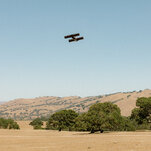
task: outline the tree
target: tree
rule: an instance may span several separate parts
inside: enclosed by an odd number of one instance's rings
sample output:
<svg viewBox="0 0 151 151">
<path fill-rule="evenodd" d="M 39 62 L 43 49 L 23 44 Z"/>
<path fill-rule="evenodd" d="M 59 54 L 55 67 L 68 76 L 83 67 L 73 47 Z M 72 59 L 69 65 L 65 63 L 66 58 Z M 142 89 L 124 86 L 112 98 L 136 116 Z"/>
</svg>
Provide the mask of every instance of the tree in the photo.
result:
<svg viewBox="0 0 151 151">
<path fill-rule="evenodd" d="M 18 123 L 13 120 L 13 119 L 9 119 L 7 120 L 8 122 L 8 128 L 11 129 L 20 129 L 19 125 L 17 124 Z"/>
<path fill-rule="evenodd" d="M 63 129 L 73 130 L 72 129 L 75 123 L 75 119 L 78 115 L 79 114 L 72 110 L 63 110 L 58 112 L 57 112 L 52 115 L 49 119 L 46 125 L 46 128 L 49 129 L 56 129 L 60 131 Z"/>
<path fill-rule="evenodd" d="M 123 115 L 121 122 L 121 129 L 119 130 L 124 131 L 135 131 L 136 130 L 136 126 L 137 126 L 136 122 L 130 119 L 130 117 L 124 117 Z"/>
<path fill-rule="evenodd" d="M 131 119 L 136 121 L 138 125 L 138 127 L 143 128 L 145 128 L 146 126 L 147 130 L 150 126 L 149 126 L 151 122 L 151 97 L 147 98 L 143 97 L 139 98 L 138 98 L 136 102 L 136 104 L 137 108 L 133 109 L 132 112 L 130 119 L 131 117 Z"/>
<path fill-rule="evenodd" d="M 139 112 L 140 114 L 140 109 L 138 108 L 134 108 L 132 111 L 130 119 L 133 120 L 135 120 L 138 124 L 142 124 L 143 121 L 142 120 L 140 117 Z"/>
<path fill-rule="evenodd" d="M 42 129 L 43 122 L 42 121 L 40 118 L 38 118 L 34 119 L 32 122 L 31 121 L 29 125 L 31 125 L 35 128 L 33 129 Z"/>
<path fill-rule="evenodd" d="M 83 113 L 81 114 L 75 119 L 75 123 L 74 128 L 76 131 L 89 131 L 88 126 L 89 123 L 87 121 L 87 113 Z"/>
<path fill-rule="evenodd" d="M 103 132 L 105 130 L 121 130 L 122 128 L 122 123 L 121 125 L 122 118 L 119 107 L 117 105 L 113 104 L 110 102 L 108 102 L 104 103 L 98 103 L 93 105 L 89 108 L 88 112 L 84 114 L 77 118 L 76 125 L 80 127 L 78 128 L 77 126 L 77 129 L 83 128 L 82 129 L 91 131 L 91 133 L 95 133 L 93 132 L 98 131 Z"/>
<path fill-rule="evenodd" d="M 18 122 L 16 122 L 12 119 L 8 119 L 0 118 L 0 128 L 7 129 L 20 129 L 19 125 L 16 123 Z"/>
</svg>

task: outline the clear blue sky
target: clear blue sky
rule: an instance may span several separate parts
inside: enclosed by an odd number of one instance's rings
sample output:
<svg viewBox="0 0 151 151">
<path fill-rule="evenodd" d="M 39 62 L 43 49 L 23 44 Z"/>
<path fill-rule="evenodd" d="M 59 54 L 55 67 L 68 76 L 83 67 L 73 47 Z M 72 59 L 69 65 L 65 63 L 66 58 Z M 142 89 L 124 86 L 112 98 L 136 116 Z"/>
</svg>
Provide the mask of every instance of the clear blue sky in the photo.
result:
<svg viewBox="0 0 151 151">
<path fill-rule="evenodd" d="M 151 13 L 151 0 L 63 0 L 0 0 L 0 101 L 6 101 L 18 98 L 28 98 L 42 96 L 72 96 L 70 95 L 87 96 L 98 95 L 122 91 L 130 91 L 151 88 Z M 75 43 L 69 43 L 64 39 L 64 35 L 80 32 L 86 39 Z"/>
</svg>

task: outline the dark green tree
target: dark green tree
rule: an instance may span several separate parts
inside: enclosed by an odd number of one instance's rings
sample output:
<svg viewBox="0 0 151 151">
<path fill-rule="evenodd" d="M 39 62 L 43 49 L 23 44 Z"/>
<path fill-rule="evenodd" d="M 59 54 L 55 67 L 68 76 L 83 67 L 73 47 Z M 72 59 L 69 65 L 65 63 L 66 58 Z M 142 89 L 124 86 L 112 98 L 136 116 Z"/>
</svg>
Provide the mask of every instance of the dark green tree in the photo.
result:
<svg viewBox="0 0 151 151">
<path fill-rule="evenodd" d="M 39 118 L 34 119 L 32 122 L 31 121 L 29 125 L 32 125 L 34 129 L 42 129 L 43 121 Z"/>
<path fill-rule="evenodd" d="M 123 126 L 121 122 L 123 122 L 123 119 L 121 115 L 120 110 L 118 106 L 109 102 L 105 102 L 107 103 L 99 103 L 92 105 L 89 109 L 87 113 L 83 114 L 76 119 L 76 123 L 75 126 L 77 130 L 87 130 L 92 132 L 90 133 L 95 133 L 93 132 L 98 131 L 103 132 L 105 130 L 113 131 L 116 130 L 121 130 L 123 129 L 122 125 Z"/>
<path fill-rule="evenodd" d="M 88 126 L 89 124 L 87 120 L 87 113 L 83 113 L 79 115 L 75 120 L 74 130 L 79 131 L 89 131 L 88 127 L 90 126 Z"/>
<path fill-rule="evenodd" d="M 138 107 L 132 110 L 131 118 L 130 116 L 131 120 L 135 120 L 137 122 L 138 126 L 139 129 L 139 127 L 143 129 L 146 127 L 147 129 L 149 128 L 150 130 L 151 120 L 151 97 L 147 98 L 143 97 L 139 98 L 138 98 L 136 102 L 136 105 Z"/>
<path fill-rule="evenodd" d="M 46 129 L 56 129 L 60 131 L 63 129 L 66 130 L 70 130 L 68 131 L 72 130 L 75 123 L 75 119 L 78 115 L 75 111 L 71 110 L 63 110 L 55 113 L 51 116 L 46 124 Z"/>
<path fill-rule="evenodd" d="M 124 117 L 123 115 L 121 122 L 121 126 L 120 130 L 123 131 L 135 131 L 137 126 L 137 123 L 134 121 L 129 118 L 131 117 Z"/>
<path fill-rule="evenodd" d="M 8 119 L 0 118 L 0 128 L 7 129 L 20 129 L 19 125 L 16 123 L 18 122 L 16 122 L 12 119 Z"/>
<path fill-rule="evenodd" d="M 18 123 L 13 120 L 13 119 L 9 119 L 7 120 L 8 126 L 8 128 L 11 129 L 20 129 L 19 125 L 17 124 Z"/>
</svg>

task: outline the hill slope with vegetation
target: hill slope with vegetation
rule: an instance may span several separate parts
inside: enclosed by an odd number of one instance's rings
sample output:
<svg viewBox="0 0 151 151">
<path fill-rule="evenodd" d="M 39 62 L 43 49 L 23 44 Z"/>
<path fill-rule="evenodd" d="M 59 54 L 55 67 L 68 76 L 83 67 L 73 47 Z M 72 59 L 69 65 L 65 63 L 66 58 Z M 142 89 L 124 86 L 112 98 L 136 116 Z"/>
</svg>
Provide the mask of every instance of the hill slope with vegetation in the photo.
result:
<svg viewBox="0 0 151 151">
<path fill-rule="evenodd" d="M 17 119 L 18 120 L 29 120 L 34 119 L 38 117 L 42 117 L 49 116 L 49 115 L 61 110 L 71 109 L 77 112 L 78 113 L 80 113 L 88 111 L 89 107 L 94 104 L 97 103 L 112 102 L 112 103 L 117 105 L 121 110 L 121 114 L 125 116 L 127 116 L 131 115 L 132 110 L 136 107 L 136 100 L 141 97 L 150 97 L 151 95 L 151 90 L 147 89 L 145 90 L 136 91 L 130 92 L 122 92 L 111 94 L 95 96 L 85 97 L 72 96 L 68 97 L 51 97 L 53 96 L 40 97 L 29 99 L 18 99 L 7 102 L 0 105 L 0 117 Z"/>
<path fill-rule="evenodd" d="M 55 113 L 50 116 L 46 123 L 46 128 L 43 128 L 43 123 L 42 119 L 38 118 L 35 119 L 29 124 L 32 125 L 34 129 L 45 129 L 56 130 L 63 131 L 61 130 L 72 131 L 89 131 L 93 133 L 100 131 L 101 134 L 105 131 L 125 131 L 146 130 L 151 130 L 151 97 L 145 98 L 147 97 L 141 97 L 136 100 L 136 106 L 137 107 L 132 110 L 131 116 L 126 117 L 121 115 L 121 113 L 120 109 L 117 105 L 110 102 L 101 103 L 97 103 L 92 105 L 87 112 L 79 114 L 72 110 L 62 110 Z"/>
</svg>

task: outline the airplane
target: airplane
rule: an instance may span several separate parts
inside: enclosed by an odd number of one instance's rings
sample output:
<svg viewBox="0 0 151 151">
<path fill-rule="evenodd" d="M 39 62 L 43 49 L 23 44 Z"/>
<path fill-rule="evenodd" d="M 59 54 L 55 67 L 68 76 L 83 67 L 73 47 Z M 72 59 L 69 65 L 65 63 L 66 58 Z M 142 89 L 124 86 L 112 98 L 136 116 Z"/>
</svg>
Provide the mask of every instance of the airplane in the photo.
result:
<svg viewBox="0 0 151 151">
<path fill-rule="evenodd" d="M 76 42 L 80 40 L 84 39 L 84 37 L 81 37 L 75 38 L 81 34 L 77 33 L 77 34 L 73 34 L 65 36 L 64 37 L 65 39 L 69 38 L 73 38 L 68 40 L 70 41 L 68 42 Z"/>
</svg>

